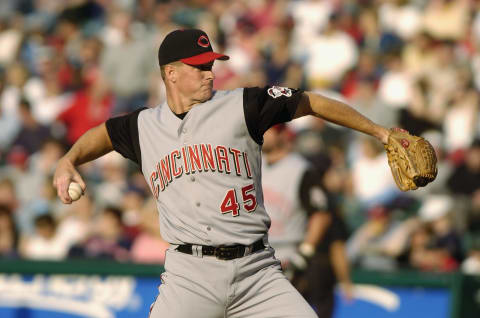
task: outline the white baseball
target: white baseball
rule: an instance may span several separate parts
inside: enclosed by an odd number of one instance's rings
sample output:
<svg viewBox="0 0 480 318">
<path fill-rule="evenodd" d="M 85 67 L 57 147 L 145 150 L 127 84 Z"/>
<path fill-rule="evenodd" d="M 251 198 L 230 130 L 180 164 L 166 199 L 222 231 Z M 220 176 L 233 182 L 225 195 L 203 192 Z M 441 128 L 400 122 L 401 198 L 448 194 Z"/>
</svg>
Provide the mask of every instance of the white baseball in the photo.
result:
<svg viewBox="0 0 480 318">
<path fill-rule="evenodd" d="M 75 182 L 71 182 L 68 189 L 68 193 L 73 202 L 79 199 L 83 194 L 82 188 L 81 188 L 80 184 Z"/>
</svg>

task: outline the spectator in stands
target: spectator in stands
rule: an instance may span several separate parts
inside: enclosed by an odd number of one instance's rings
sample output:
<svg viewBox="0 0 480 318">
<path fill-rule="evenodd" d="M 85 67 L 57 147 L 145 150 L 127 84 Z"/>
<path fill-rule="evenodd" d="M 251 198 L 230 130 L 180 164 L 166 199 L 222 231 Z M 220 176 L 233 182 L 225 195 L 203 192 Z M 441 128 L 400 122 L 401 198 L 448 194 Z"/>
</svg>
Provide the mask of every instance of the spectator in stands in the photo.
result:
<svg viewBox="0 0 480 318">
<path fill-rule="evenodd" d="M 390 168 L 387 162 L 386 154 L 382 147 L 369 138 L 361 138 L 360 152 L 353 164 L 352 168 L 353 192 L 358 198 L 363 206 L 367 209 L 376 204 L 388 203 L 396 197 L 399 192 L 392 178 Z"/>
<path fill-rule="evenodd" d="M 96 83 L 96 77 L 87 77 L 91 75 L 85 72 L 83 80 L 84 84 L 82 89 L 76 91 L 73 96 L 67 108 L 56 118 L 65 125 L 67 130 L 67 141 L 72 144 L 84 133 L 89 129 L 99 124 L 109 118 L 113 104 L 113 97 L 102 82 Z"/>
<path fill-rule="evenodd" d="M 38 174 L 47 177 L 53 173 L 54 166 L 58 160 L 65 152 L 65 144 L 61 141 L 57 139 L 53 138 L 47 138 L 42 144 L 40 149 L 29 157 L 29 170 L 31 174 Z"/>
<path fill-rule="evenodd" d="M 69 257 L 78 258 L 94 258 L 107 259 L 119 261 L 129 261 L 131 258 L 130 253 L 131 241 L 125 236 L 122 221 L 122 211 L 114 207 L 110 206 L 105 208 L 96 220 L 92 235 L 84 242 L 73 246 L 68 253 Z"/>
<path fill-rule="evenodd" d="M 356 64 L 358 56 L 358 50 L 351 36 L 339 29 L 338 21 L 340 12 L 330 14 L 328 23 L 324 31 L 320 35 L 316 37 L 307 45 L 308 49 L 308 58 L 305 66 L 308 83 L 311 88 L 325 88 L 334 87 L 335 83 L 339 82 L 345 74 L 348 71 Z"/>
<path fill-rule="evenodd" d="M 71 105 L 71 101 L 72 95 L 70 92 L 63 92 L 60 87 L 58 81 L 53 75 L 47 76 L 44 81 L 45 85 L 45 95 L 42 99 L 37 102 L 36 106 L 33 110 L 33 114 L 40 124 L 49 125 L 56 129 L 55 121 L 59 115 L 68 107 Z"/>
<path fill-rule="evenodd" d="M 424 29 L 434 38 L 442 40 L 460 40 L 466 32 L 470 20 L 469 17 L 469 13 L 471 2 L 467 0 L 459 0 L 455 1 L 445 0 L 429 1 L 424 13 L 423 20 Z"/>
<path fill-rule="evenodd" d="M 461 269 L 464 273 L 472 275 L 480 275 L 480 246 L 477 241 L 476 245 L 471 248 L 468 253 L 468 257 L 464 260 L 461 266 Z"/>
<path fill-rule="evenodd" d="M 167 242 L 162 239 L 157 222 L 158 216 L 155 205 L 156 204 L 154 200 L 149 200 L 144 206 L 141 211 L 140 233 L 136 237 L 133 243 L 131 251 L 132 259 L 134 262 L 143 263 L 152 263 L 163 264 L 165 260 L 165 253 L 169 246 Z"/>
<path fill-rule="evenodd" d="M 378 98 L 376 92 L 376 82 L 375 77 L 369 76 L 363 76 L 360 74 L 351 74 L 350 81 L 351 79 L 350 88 L 345 88 L 350 91 L 350 100 L 351 102 L 359 112 L 378 122 L 386 127 L 393 127 L 398 126 L 398 111 L 391 107 L 386 107 Z M 360 76 L 359 78 L 355 78 L 356 76 Z"/>
<path fill-rule="evenodd" d="M 36 217 L 51 212 L 55 219 L 59 213 L 63 210 L 63 206 L 60 205 L 61 201 L 58 200 L 56 196 L 56 190 L 53 186 L 51 177 L 29 174 L 27 174 L 17 179 L 17 192 L 19 192 L 19 197 L 23 198 L 22 203 L 17 210 L 15 214 L 16 223 L 23 236 L 30 236 L 34 234 L 35 230 L 34 224 Z M 29 191 L 30 195 L 35 197 L 35 199 L 31 199 L 28 195 Z M 32 183 L 28 183 L 29 179 Z"/>
<path fill-rule="evenodd" d="M 431 48 L 432 56 L 432 63 L 425 71 L 424 76 L 429 86 L 427 95 L 429 96 L 428 102 L 431 103 L 430 110 L 430 119 L 439 124 L 444 121 L 445 114 L 453 99 L 459 92 L 459 90 L 464 89 L 468 83 L 458 76 L 461 65 L 460 60 L 456 58 L 456 47 L 454 43 L 446 41 L 441 43 L 436 42 Z"/>
<path fill-rule="evenodd" d="M 17 136 L 13 142 L 12 147 L 18 146 L 25 150 L 28 156 L 29 156 L 39 150 L 43 144 L 47 139 L 51 138 L 51 134 L 50 127 L 41 124 L 37 122 L 32 113 L 31 105 L 29 101 L 24 98 L 22 98 L 19 103 L 19 109 L 18 109 L 22 126 Z"/>
<path fill-rule="evenodd" d="M 377 206 L 372 208 L 368 211 L 369 219 L 359 228 L 354 232 L 347 242 L 347 252 L 349 259 L 353 262 L 366 268 L 380 270 L 390 270 L 398 267 L 397 258 L 407 249 L 409 238 L 412 232 L 417 226 L 418 222 L 414 219 L 401 222 L 394 220 L 391 210 L 384 206 Z"/>
<path fill-rule="evenodd" d="M 18 206 L 18 200 L 15 188 L 15 186 L 14 182 L 10 179 L 5 178 L 0 180 L 0 205 L 6 206 L 8 209 L 14 213 Z"/>
<path fill-rule="evenodd" d="M 380 66 L 378 65 L 376 60 L 378 57 L 374 52 L 365 50 L 359 51 L 359 57 L 358 62 L 352 70 L 346 74 L 345 78 L 342 84 L 341 91 L 342 95 L 350 99 L 355 95 L 357 89 L 357 85 L 359 81 L 366 81 L 374 83 L 374 94 L 376 91 L 376 87 L 378 83 L 379 78 L 381 74 L 380 70 Z"/>
<path fill-rule="evenodd" d="M 407 107 L 401 111 L 400 125 L 410 132 L 411 134 L 420 135 L 428 130 L 440 130 L 442 121 L 445 111 L 445 100 L 437 98 L 438 94 L 431 94 L 432 89 L 428 79 L 424 77 L 420 77 L 413 83 L 411 100 Z"/>
<path fill-rule="evenodd" d="M 427 73 L 436 68 L 437 58 L 436 54 L 434 52 L 435 43 L 431 36 L 424 32 L 420 32 L 408 42 L 405 42 L 401 56 L 406 72 L 418 80 L 425 76 Z"/>
<path fill-rule="evenodd" d="M 464 161 L 458 166 L 454 170 L 447 183 L 449 189 L 453 194 L 472 195 L 476 191 L 480 190 L 480 139 L 476 139 L 469 148 L 466 153 Z"/>
<path fill-rule="evenodd" d="M 462 236 L 462 244 L 466 253 L 466 258 L 460 267 L 462 271 L 469 274 L 480 274 L 480 189 L 477 189 L 470 195 L 459 197 L 458 195 L 454 197 L 456 201 L 456 206 L 463 207 L 465 214 L 461 214 L 465 217 L 465 225 L 464 232 Z"/>
<path fill-rule="evenodd" d="M 468 208 L 467 223 L 467 231 L 473 236 L 480 241 L 480 189 L 474 192 L 471 197 L 470 204 Z"/>
<path fill-rule="evenodd" d="M 128 188 L 128 183 L 126 179 L 128 164 L 120 154 L 115 152 L 112 152 L 99 159 L 98 164 L 98 173 L 101 177 L 100 182 L 95 187 L 95 197 L 97 205 L 106 206 L 111 205 L 118 206 L 122 201 L 125 193 Z"/>
<path fill-rule="evenodd" d="M 91 235 L 94 227 L 94 222 L 95 208 L 93 199 L 87 192 L 77 201 L 65 208 L 63 204 L 55 211 L 57 219 L 60 220 L 58 228 L 59 236 L 71 246 L 84 243 Z M 55 191 L 54 195 L 56 195 Z"/>
<path fill-rule="evenodd" d="M 460 238 L 453 227 L 451 219 L 451 214 L 454 208 L 453 201 L 449 196 L 443 195 L 432 195 L 425 200 L 419 211 L 419 216 L 424 224 L 413 234 L 411 248 L 409 255 L 410 264 L 413 268 L 430 271 L 451 271 L 457 269 L 462 260 L 462 248 Z"/>
<path fill-rule="evenodd" d="M 274 85 L 284 83 L 288 72 L 292 64 L 288 48 L 288 33 L 284 30 L 280 30 L 275 35 L 272 40 L 271 46 L 269 47 L 267 52 L 268 56 L 266 62 L 264 66 L 264 71 L 267 77 L 267 85 Z"/>
<path fill-rule="evenodd" d="M 385 107 L 390 107 L 399 110 L 405 108 L 410 103 L 412 96 L 412 89 L 413 79 L 411 75 L 407 73 L 404 65 L 399 53 L 397 52 L 393 52 L 383 57 L 385 70 L 379 82 L 378 93 L 378 97 Z"/>
<path fill-rule="evenodd" d="M 10 64 L 6 70 L 6 85 L 0 97 L 1 106 L 5 116 L 7 116 L 15 120 L 19 121 L 19 103 L 23 96 L 29 103 L 34 104 L 42 97 L 43 89 L 43 84 L 41 80 L 35 77 L 32 77 L 28 70 L 23 63 L 17 61 L 17 62 Z"/>
<path fill-rule="evenodd" d="M 29 259 L 42 260 L 61 260 L 66 257 L 69 248 L 68 243 L 59 236 L 57 230 L 57 223 L 51 214 L 43 214 L 35 218 L 35 234 L 29 237 L 25 237 L 21 242 L 20 250 L 22 257 Z"/>
<path fill-rule="evenodd" d="M 123 224 L 125 225 L 125 231 L 129 238 L 133 240 L 138 235 L 141 230 L 142 224 L 142 212 L 143 206 L 148 195 L 144 190 L 140 188 L 133 184 L 129 184 L 126 189 L 123 193 L 122 204 L 122 208 L 123 212 L 122 217 Z"/>
<path fill-rule="evenodd" d="M 0 205 L 0 259 L 9 259 L 18 257 L 18 246 L 19 234 L 16 228 L 15 221 L 9 208 L 3 205 Z"/>
<path fill-rule="evenodd" d="M 58 45 L 61 47 L 66 59 L 70 62 L 74 63 L 78 63 L 80 60 L 80 55 L 82 51 L 83 41 L 81 30 L 81 26 L 80 21 L 83 17 L 76 15 L 74 11 L 70 9 L 66 9 L 58 15 L 58 20 L 55 26 L 55 32 L 57 37 Z"/>
<path fill-rule="evenodd" d="M 445 143 L 449 152 L 460 151 L 469 147 L 472 143 L 478 129 L 479 111 L 479 98 L 478 91 L 474 88 L 470 72 L 471 71 L 458 69 L 456 80 L 458 90 L 452 95 L 450 107 L 446 111 L 443 123 L 443 129 L 445 136 Z"/>
<path fill-rule="evenodd" d="M 411 1 L 399 0 L 391 1 L 382 2 L 378 9 L 379 13 L 379 21 L 384 32 L 393 33 L 404 40 L 408 40 L 415 36 L 422 28 L 422 15 L 420 6 L 416 3 L 412 3 Z"/>
<path fill-rule="evenodd" d="M 0 161 L 4 156 L 4 154 L 11 143 L 18 133 L 20 126 L 16 114 L 11 112 L 5 111 L 5 107 L 2 102 L 0 105 L 0 127 L 2 127 L 2 134 L 0 134 Z M 0 102 L 2 99 L 3 93 L 5 86 L 5 76 L 4 71 L 0 68 Z"/>
<path fill-rule="evenodd" d="M 10 15 L 12 16 L 5 16 L 0 19 L 0 46 L 2 49 L 0 52 L 0 64 L 3 68 L 14 62 L 20 48 L 24 34 L 23 33 L 23 29 L 22 20 L 20 16 Z"/>
<path fill-rule="evenodd" d="M 331 14 L 334 9 L 334 4 L 328 1 L 316 0 L 308 0 L 306 1 L 294 1 L 289 3 L 288 11 L 292 17 L 293 21 L 293 26 L 291 44 L 292 55 L 295 60 L 302 60 L 309 54 L 305 50 L 311 42 L 318 36 L 318 32 L 322 32 L 327 25 Z"/>
<path fill-rule="evenodd" d="M 146 105 L 148 98 L 148 94 L 152 72 L 155 68 L 156 58 L 152 53 L 156 50 L 150 47 L 151 43 L 142 39 L 145 34 L 135 34 L 132 22 L 132 16 L 130 12 L 123 10 L 116 10 L 112 15 L 104 34 L 104 40 L 106 46 L 101 59 L 101 67 L 102 73 L 106 81 L 115 95 L 115 103 L 113 109 L 113 114 L 119 114 L 135 110 Z"/>
</svg>

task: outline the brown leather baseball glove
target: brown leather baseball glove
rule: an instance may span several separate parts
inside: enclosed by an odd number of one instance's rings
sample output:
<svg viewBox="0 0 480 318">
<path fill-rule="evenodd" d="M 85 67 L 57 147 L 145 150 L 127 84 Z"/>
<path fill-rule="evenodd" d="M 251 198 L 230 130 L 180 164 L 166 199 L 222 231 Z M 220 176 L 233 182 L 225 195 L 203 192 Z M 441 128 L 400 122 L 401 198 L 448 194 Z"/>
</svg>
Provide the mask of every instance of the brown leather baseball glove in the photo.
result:
<svg viewBox="0 0 480 318">
<path fill-rule="evenodd" d="M 404 191 L 413 190 L 425 186 L 434 180 L 437 174 L 437 160 L 435 152 L 432 146 L 428 141 L 421 137 L 411 135 L 405 130 L 398 128 L 392 128 L 388 138 L 388 142 L 385 147 L 388 157 L 388 161 L 395 181 L 400 190 Z"/>
</svg>

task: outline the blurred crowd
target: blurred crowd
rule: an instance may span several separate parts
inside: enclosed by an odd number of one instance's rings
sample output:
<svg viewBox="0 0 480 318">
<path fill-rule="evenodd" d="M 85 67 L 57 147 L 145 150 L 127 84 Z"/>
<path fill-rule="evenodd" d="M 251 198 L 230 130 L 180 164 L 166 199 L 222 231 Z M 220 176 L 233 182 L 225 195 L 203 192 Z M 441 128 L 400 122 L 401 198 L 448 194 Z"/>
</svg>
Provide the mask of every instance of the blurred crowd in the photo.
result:
<svg viewBox="0 0 480 318">
<path fill-rule="evenodd" d="M 0 258 L 52 259 L 81 258 L 106 258 L 121 261 L 162 263 L 167 244 L 159 232 L 156 208 L 143 177 L 136 166 L 114 152 L 79 169 L 87 183 L 86 195 L 71 205 L 61 205 L 52 184 L 52 175 L 56 162 L 84 132 L 109 118 L 144 106 L 153 107 L 164 101 L 165 95 L 157 61 L 157 49 L 166 34 L 177 28 L 198 27 L 209 34 L 215 50 L 229 55 L 231 60 L 214 64 L 215 90 L 254 86 L 277 85 L 312 90 L 346 102 L 377 123 L 389 127 L 399 126 L 428 139 L 437 151 L 439 172 L 436 181 L 421 190 L 405 193 L 398 191 L 391 175 L 382 145 L 373 139 L 318 119 L 304 118 L 290 123 L 295 149 L 310 160 L 321 172 L 323 184 L 348 226 L 350 237 L 347 243 L 348 257 L 353 264 L 371 269 L 391 270 L 401 268 L 435 271 L 463 270 L 468 273 L 480 273 L 480 120 L 478 116 L 480 79 L 480 1 L 468 0 L 237 0 L 192 0 L 188 1 L 128 0 L 0 0 Z"/>
</svg>

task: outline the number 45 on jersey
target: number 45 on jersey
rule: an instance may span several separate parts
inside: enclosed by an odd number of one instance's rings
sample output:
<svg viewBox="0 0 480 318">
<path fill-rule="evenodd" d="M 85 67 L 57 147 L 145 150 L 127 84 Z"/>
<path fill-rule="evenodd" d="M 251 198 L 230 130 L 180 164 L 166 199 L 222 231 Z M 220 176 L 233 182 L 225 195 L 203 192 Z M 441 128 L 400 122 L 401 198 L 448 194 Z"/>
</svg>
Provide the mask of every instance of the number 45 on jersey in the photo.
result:
<svg viewBox="0 0 480 318">
<path fill-rule="evenodd" d="M 237 194 L 235 189 L 229 189 L 226 194 L 220 206 L 220 210 L 223 214 L 228 213 L 232 213 L 233 216 L 238 216 L 240 209 L 240 205 L 237 199 Z M 242 209 L 249 213 L 255 211 L 257 204 L 256 198 L 254 192 L 255 188 L 254 183 L 246 186 L 241 189 L 242 205 Z"/>
</svg>

